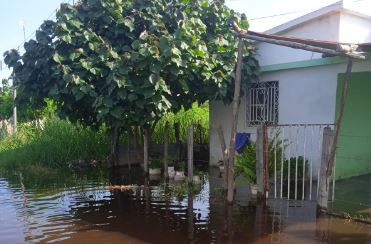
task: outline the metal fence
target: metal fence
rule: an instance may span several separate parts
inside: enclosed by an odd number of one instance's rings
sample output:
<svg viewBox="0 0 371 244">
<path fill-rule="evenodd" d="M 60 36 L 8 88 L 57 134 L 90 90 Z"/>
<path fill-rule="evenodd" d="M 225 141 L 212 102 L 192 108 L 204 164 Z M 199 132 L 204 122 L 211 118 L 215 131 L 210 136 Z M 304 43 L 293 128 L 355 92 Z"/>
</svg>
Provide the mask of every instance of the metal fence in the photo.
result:
<svg viewBox="0 0 371 244">
<path fill-rule="evenodd" d="M 322 149 L 323 131 L 325 127 L 334 128 L 333 124 L 281 124 L 283 125 L 270 126 L 267 128 L 268 140 L 268 157 L 269 167 L 271 174 L 270 187 L 270 197 L 283 199 L 284 198 L 298 200 L 313 200 L 317 198 L 319 191 L 320 170 Z M 333 179 L 332 188 L 333 195 L 335 183 Z"/>
</svg>

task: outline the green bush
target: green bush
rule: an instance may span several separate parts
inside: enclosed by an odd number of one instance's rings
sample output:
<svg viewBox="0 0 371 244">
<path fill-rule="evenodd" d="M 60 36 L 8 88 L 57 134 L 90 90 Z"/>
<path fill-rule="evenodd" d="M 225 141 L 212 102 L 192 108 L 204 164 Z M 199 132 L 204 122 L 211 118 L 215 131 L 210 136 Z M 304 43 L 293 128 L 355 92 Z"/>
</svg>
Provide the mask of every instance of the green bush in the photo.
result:
<svg viewBox="0 0 371 244">
<path fill-rule="evenodd" d="M 153 169 L 162 168 L 163 166 L 163 164 L 160 159 L 156 158 L 151 160 L 150 161 L 149 168 Z"/>
<path fill-rule="evenodd" d="M 243 176 L 247 178 L 249 182 L 255 183 L 256 181 L 256 146 L 255 142 L 251 142 L 246 146 L 241 154 L 237 154 L 236 157 L 236 165 L 235 163 L 236 170 L 235 174 Z"/>
<path fill-rule="evenodd" d="M 240 175 L 245 177 L 252 183 L 256 183 L 256 142 L 250 142 L 244 149 L 242 153 L 236 155 L 236 165 L 235 163 L 236 171 L 236 175 Z M 268 145 L 268 161 L 269 159 L 268 166 L 269 174 L 271 177 L 274 173 L 274 165 L 275 157 L 276 155 L 277 171 L 280 171 L 279 164 L 282 153 L 283 148 L 281 143 L 277 143 L 275 152 L 275 143 L 273 138 Z M 279 133 L 277 133 L 276 138 L 279 138 Z"/>
<path fill-rule="evenodd" d="M 241 154 L 236 154 L 236 175 L 240 175 L 245 177 L 252 183 L 256 183 L 256 146 L 255 142 L 251 142 L 250 144 L 246 146 Z M 271 178 L 274 174 L 274 168 L 275 154 L 276 152 L 276 156 L 277 176 L 281 176 L 281 160 L 283 149 L 282 144 L 277 144 L 277 151 L 275 152 L 274 139 L 269 142 L 268 149 L 268 153 L 269 165 L 268 163 L 269 171 L 269 175 Z M 296 165 L 296 159 L 298 162 L 298 171 L 297 175 L 300 180 L 303 176 L 304 157 L 300 156 L 298 158 L 294 157 L 290 158 L 290 178 L 294 179 L 295 175 Z M 284 158 L 283 171 L 283 178 L 287 180 L 288 174 L 289 160 Z M 305 161 L 306 171 L 306 175 L 308 172 L 308 160 Z M 284 144 L 284 147 L 288 146 Z"/>
<path fill-rule="evenodd" d="M 23 123 L 19 125 L 17 134 L 13 136 L 8 136 L 0 142 L 0 167 L 5 168 L 16 168 L 23 165 L 33 164 L 37 164 L 50 167 L 66 167 L 66 163 L 73 160 L 82 160 L 103 159 L 109 154 L 109 143 L 106 128 L 102 127 L 97 131 L 79 124 L 73 124 L 67 121 L 54 118 L 46 120 L 41 126 L 34 123 Z"/>
</svg>

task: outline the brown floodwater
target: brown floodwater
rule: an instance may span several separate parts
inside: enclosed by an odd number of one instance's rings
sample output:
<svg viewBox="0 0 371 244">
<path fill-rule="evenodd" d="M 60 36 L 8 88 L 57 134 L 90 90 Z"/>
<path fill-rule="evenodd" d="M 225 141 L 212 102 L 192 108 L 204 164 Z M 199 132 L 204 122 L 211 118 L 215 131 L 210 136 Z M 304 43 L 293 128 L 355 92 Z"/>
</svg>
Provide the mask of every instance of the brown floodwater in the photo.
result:
<svg viewBox="0 0 371 244">
<path fill-rule="evenodd" d="M 118 174 L 114 178 L 107 176 L 68 175 L 44 181 L 38 176 L 29 177 L 25 175 L 0 176 L 0 243 L 102 243 L 106 244 L 113 243 L 371 243 L 371 226 L 336 218 L 324 217 L 316 218 L 315 202 L 305 201 L 269 200 L 265 203 L 256 203 L 248 193 L 248 185 L 238 184 L 236 202 L 233 206 L 225 205 L 220 190 L 221 178 L 212 168 L 210 173 L 204 176 L 201 186 L 191 194 L 178 192 L 177 196 L 168 194 L 167 188 L 163 186 L 161 179 L 150 181 L 149 187 L 143 187 L 144 180 L 126 173 Z M 141 186 L 130 190 L 107 190 L 105 186 L 113 184 L 128 184 L 132 182 Z"/>
</svg>

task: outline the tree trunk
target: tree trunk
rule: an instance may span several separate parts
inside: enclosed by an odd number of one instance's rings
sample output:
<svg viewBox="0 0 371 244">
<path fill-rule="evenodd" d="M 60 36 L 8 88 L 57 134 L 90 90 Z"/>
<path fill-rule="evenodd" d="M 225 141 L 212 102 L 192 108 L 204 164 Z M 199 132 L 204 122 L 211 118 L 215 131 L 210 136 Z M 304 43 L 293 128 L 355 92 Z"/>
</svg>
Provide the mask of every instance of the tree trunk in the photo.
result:
<svg viewBox="0 0 371 244">
<path fill-rule="evenodd" d="M 166 122 L 164 130 L 164 175 L 166 180 L 169 177 L 168 172 L 168 147 L 169 141 L 169 124 L 170 123 Z"/>
<path fill-rule="evenodd" d="M 141 137 L 140 133 L 139 128 L 135 126 L 135 127 L 132 128 L 133 132 L 133 139 L 132 141 L 134 153 L 135 153 L 136 163 L 141 164 L 143 161 L 143 157 L 141 141 L 140 137 Z"/>
<path fill-rule="evenodd" d="M 112 166 L 115 167 L 119 165 L 119 127 L 117 126 L 113 126 L 111 129 L 111 155 L 110 155 Z"/>
<path fill-rule="evenodd" d="M 228 156 L 229 154 L 228 173 L 228 181 L 227 202 L 232 203 L 234 199 L 234 174 L 235 152 L 235 141 L 237 130 L 238 116 L 240 104 L 240 96 L 241 84 L 242 68 L 243 48 L 244 46 L 243 39 L 239 37 L 238 50 L 238 57 L 236 71 L 235 87 L 234 92 L 233 104 L 232 125 L 230 143 Z"/>
<path fill-rule="evenodd" d="M 132 139 L 132 132 L 130 127 L 127 131 L 128 140 L 127 144 L 128 142 L 127 149 L 127 162 L 129 170 L 131 169 L 131 146 L 130 146 Z"/>
<path fill-rule="evenodd" d="M 188 128 L 188 139 L 187 144 L 188 146 L 187 150 L 188 160 L 188 183 L 193 183 L 193 159 L 194 161 L 193 148 L 194 141 L 193 134 L 193 125 L 190 125 Z"/>
<path fill-rule="evenodd" d="M 148 139 L 149 134 L 149 130 L 150 129 L 146 128 L 143 131 L 143 156 L 144 172 L 146 176 L 148 175 L 149 171 L 149 155 L 148 151 L 149 145 L 149 137 Z"/>
<path fill-rule="evenodd" d="M 178 161 L 181 161 L 181 150 L 180 146 L 181 148 L 180 135 L 180 124 L 178 123 L 174 123 L 174 129 L 176 144 L 176 154 L 178 157 Z"/>
</svg>

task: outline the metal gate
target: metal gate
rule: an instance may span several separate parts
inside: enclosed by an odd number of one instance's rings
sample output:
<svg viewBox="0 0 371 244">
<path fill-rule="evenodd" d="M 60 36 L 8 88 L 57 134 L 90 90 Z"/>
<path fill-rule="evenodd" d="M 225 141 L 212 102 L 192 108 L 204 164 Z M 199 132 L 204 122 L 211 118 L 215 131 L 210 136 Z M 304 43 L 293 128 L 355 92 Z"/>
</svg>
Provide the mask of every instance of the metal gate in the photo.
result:
<svg viewBox="0 0 371 244">
<path fill-rule="evenodd" d="M 321 165 L 323 134 L 324 128 L 329 127 L 333 129 L 334 124 L 281 124 L 283 125 L 267 126 L 267 134 L 268 138 L 266 147 L 268 158 L 268 166 L 270 174 L 270 184 L 269 197 L 274 199 L 307 200 L 314 200 L 318 198 L 320 182 L 319 183 Z M 331 184 L 332 199 L 334 198 L 335 180 L 335 170 L 333 169 Z"/>
</svg>

